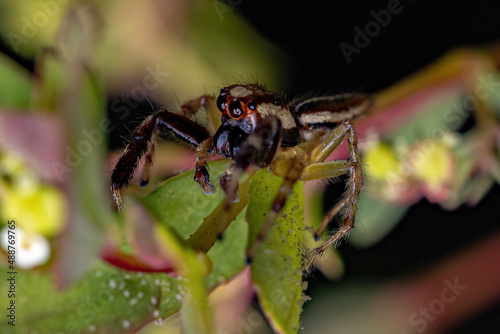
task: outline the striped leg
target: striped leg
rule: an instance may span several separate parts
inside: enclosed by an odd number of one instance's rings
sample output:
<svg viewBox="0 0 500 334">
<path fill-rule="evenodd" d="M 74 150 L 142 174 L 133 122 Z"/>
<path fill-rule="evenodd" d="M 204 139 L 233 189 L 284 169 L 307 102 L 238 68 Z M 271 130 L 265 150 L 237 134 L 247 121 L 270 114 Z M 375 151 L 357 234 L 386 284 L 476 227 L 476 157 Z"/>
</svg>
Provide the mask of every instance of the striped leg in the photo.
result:
<svg viewBox="0 0 500 334">
<path fill-rule="evenodd" d="M 315 236 L 319 236 L 329 222 L 341 209 L 345 207 L 345 214 L 341 228 L 336 232 L 323 244 L 314 251 L 312 256 L 306 263 L 306 271 L 310 268 L 317 257 L 326 249 L 331 245 L 337 243 L 351 231 L 354 227 L 355 215 L 359 196 L 363 183 L 363 177 L 359 162 L 360 158 L 357 146 L 357 134 L 351 122 L 346 121 L 342 123 L 347 139 L 351 159 L 349 161 L 321 163 L 310 165 L 304 172 L 303 179 L 312 179 L 319 178 L 319 176 L 334 177 L 348 172 L 350 175 L 347 185 L 347 192 L 343 199 L 327 214 Z M 325 145 L 319 147 L 319 151 L 312 154 L 317 153 L 315 158 L 322 157 L 329 146 L 327 142 Z M 321 166 L 323 165 L 333 167 L 331 169 L 330 176 L 326 172 L 327 168 Z M 337 140 L 335 135 L 333 140 Z"/>
</svg>

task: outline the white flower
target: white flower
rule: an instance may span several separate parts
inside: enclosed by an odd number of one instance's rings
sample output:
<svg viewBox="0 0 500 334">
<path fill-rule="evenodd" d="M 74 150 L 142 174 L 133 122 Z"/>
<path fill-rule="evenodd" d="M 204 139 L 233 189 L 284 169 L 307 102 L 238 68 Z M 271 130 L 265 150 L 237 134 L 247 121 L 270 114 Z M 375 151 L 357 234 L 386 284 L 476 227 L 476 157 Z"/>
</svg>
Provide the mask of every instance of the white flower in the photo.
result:
<svg viewBox="0 0 500 334">
<path fill-rule="evenodd" d="M 1 238 L 0 243 L 3 249 L 7 251 L 9 250 L 9 246 L 15 246 L 15 251 L 14 268 L 29 269 L 45 263 L 50 258 L 50 245 L 47 239 L 41 235 L 26 235 L 23 230 L 17 226 L 13 231 L 7 227 L 4 227 L 1 232 Z M 10 244 L 8 238 L 9 232 L 7 231 L 11 231 L 10 236 L 14 232 L 15 239 L 10 239 L 10 241 L 14 240 L 14 245 Z"/>
</svg>

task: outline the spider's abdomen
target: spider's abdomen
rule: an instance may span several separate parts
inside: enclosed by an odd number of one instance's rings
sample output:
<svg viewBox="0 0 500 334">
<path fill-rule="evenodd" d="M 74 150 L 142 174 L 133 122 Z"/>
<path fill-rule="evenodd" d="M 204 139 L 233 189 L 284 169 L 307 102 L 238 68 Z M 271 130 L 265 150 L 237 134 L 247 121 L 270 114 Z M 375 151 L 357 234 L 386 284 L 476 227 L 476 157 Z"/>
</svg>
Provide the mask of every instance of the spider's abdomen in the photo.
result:
<svg viewBox="0 0 500 334">
<path fill-rule="evenodd" d="M 330 128 L 335 126 L 345 120 L 351 120 L 363 114 L 373 106 L 373 100 L 367 95 L 355 93 L 347 93 L 336 95 L 315 97 L 295 102 L 290 107 L 291 112 L 298 126 L 302 128 L 311 129 L 319 127 L 325 127 Z"/>
</svg>

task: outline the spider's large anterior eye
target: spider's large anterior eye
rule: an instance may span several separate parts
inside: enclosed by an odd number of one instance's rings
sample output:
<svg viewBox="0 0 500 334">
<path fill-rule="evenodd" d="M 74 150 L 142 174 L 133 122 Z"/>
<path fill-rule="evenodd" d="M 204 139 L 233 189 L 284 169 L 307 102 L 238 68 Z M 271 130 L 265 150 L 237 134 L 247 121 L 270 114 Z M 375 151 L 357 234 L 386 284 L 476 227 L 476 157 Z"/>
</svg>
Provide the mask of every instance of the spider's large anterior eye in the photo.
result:
<svg viewBox="0 0 500 334">
<path fill-rule="evenodd" d="M 280 106 L 282 102 L 280 98 L 279 97 L 275 97 L 274 102 L 274 103 L 276 106 Z"/>
<path fill-rule="evenodd" d="M 221 91 L 221 92 L 217 100 L 216 104 L 218 108 L 221 112 L 224 112 L 227 106 L 227 97 L 225 92 Z"/>
<path fill-rule="evenodd" d="M 252 110 L 255 110 L 256 108 L 256 103 L 252 101 L 251 101 L 247 103 L 247 107 Z"/>
<path fill-rule="evenodd" d="M 242 110 L 240 101 L 238 99 L 234 99 L 230 102 L 229 107 L 229 112 L 231 117 L 238 118 L 243 114 L 243 110 Z"/>
</svg>

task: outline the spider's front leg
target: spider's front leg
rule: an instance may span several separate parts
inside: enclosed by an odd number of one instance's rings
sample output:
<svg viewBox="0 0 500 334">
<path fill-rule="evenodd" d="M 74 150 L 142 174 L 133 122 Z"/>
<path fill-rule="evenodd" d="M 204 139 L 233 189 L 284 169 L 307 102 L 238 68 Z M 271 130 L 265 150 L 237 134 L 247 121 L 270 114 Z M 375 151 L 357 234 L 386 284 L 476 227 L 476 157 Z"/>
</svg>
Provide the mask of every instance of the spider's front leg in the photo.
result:
<svg viewBox="0 0 500 334">
<path fill-rule="evenodd" d="M 205 192 L 209 193 L 213 188 L 210 183 L 208 173 L 203 156 L 211 147 L 211 137 L 207 129 L 203 127 L 189 118 L 190 113 L 195 113 L 194 109 L 199 108 L 206 100 L 208 96 L 203 96 L 191 101 L 181 107 L 181 111 L 184 115 L 170 112 L 166 110 L 160 110 L 145 119 L 132 134 L 132 138 L 114 168 L 111 178 L 112 183 L 111 187 L 115 209 L 121 213 L 122 207 L 121 188 L 126 186 L 135 173 L 138 164 L 141 158 L 145 155 L 145 162 L 141 184 L 142 186 L 146 186 L 149 181 L 149 170 L 151 165 L 154 152 L 154 143 L 157 136 L 167 140 L 173 140 L 197 148 L 195 180 L 200 183 Z"/>
<path fill-rule="evenodd" d="M 316 249 L 306 264 L 306 269 L 310 268 L 316 258 L 331 245 L 337 243 L 353 229 L 358 198 L 363 184 L 363 180 L 357 143 L 357 135 L 352 120 L 365 114 L 372 108 L 374 102 L 368 95 L 356 93 L 347 93 L 338 95 L 314 97 L 293 103 L 290 107 L 296 118 L 297 123 L 301 129 L 301 133 L 306 140 L 315 140 L 316 129 L 320 130 L 329 131 L 329 135 L 313 149 L 307 148 L 309 160 L 300 179 L 305 181 L 334 178 L 344 174 L 349 174 L 346 193 L 337 205 L 329 212 L 316 232 L 315 237 L 319 237 L 333 217 L 345 208 L 345 213 L 342 225 L 339 230 L 335 233 L 322 245 Z M 346 137 L 349 149 L 350 160 L 324 162 Z M 329 130 L 334 126 L 333 130 Z"/>
</svg>

